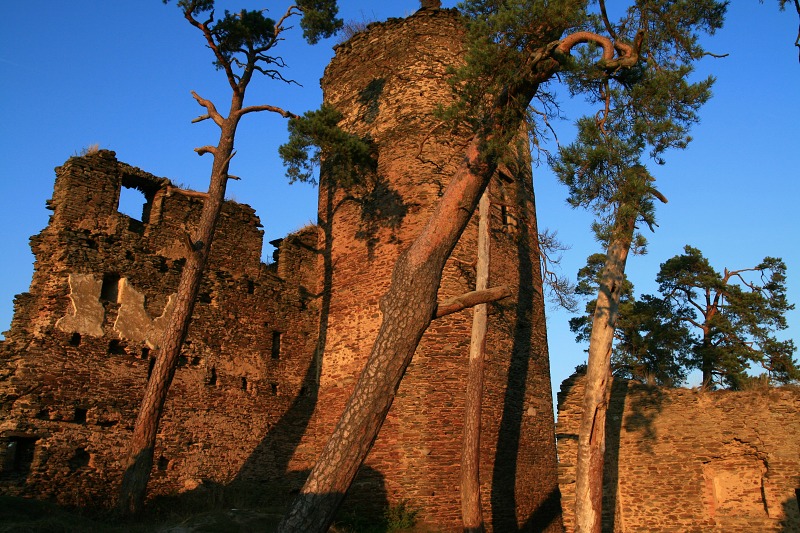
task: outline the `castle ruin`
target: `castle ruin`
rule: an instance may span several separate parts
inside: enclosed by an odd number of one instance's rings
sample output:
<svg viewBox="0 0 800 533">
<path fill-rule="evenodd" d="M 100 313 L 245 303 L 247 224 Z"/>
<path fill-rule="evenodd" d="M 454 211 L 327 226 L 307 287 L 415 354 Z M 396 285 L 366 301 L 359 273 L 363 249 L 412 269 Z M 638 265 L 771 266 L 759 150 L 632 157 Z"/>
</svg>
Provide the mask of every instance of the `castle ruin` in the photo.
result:
<svg viewBox="0 0 800 533">
<path fill-rule="evenodd" d="M 378 171 L 366 181 L 344 188 L 321 174 L 318 222 L 276 241 L 274 262 L 262 264 L 263 231 L 252 208 L 230 201 L 225 204 L 188 335 L 162 418 L 148 494 L 152 498 L 192 495 L 214 487 L 240 487 L 273 506 L 285 505 L 297 493 L 338 419 L 371 346 L 381 319 L 378 301 L 387 289 L 395 260 L 426 221 L 462 153 L 462 140 L 438 128 L 432 110 L 450 97 L 445 70 L 461 61 L 463 29 L 454 13 L 428 1 L 426 7 L 410 17 L 372 25 L 338 47 L 322 81 L 325 101 L 343 113 L 342 128 L 375 141 Z M 16 297 L 13 323 L 0 347 L 0 492 L 85 507 L 110 507 L 119 486 L 127 444 L 187 253 L 186 235 L 197 222 L 204 196 L 117 160 L 113 151 L 102 151 L 70 159 L 57 169 L 48 226 L 30 241 L 37 263 L 29 291 Z M 800 485 L 800 393 L 791 387 L 758 394 L 663 389 L 615 381 L 608 417 L 604 531 L 796 531 L 800 523 L 796 492 Z M 491 284 L 511 287 L 513 297 L 490 304 L 481 461 L 483 506 L 490 531 L 558 531 L 572 528 L 576 437 L 583 389 L 580 378 L 565 381 L 559 399 L 557 464 L 530 160 L 523 149 L 490 183 L 492 242 Z M 406 500 L 426 526 L 443 531 L 460 531 L 459 466 L 471 312 L 436 319 L 422 340 L 374 447 L 345 500 L 345 507 L 369 513 Z M 439 293 L 440 301 L 473 289 L 477 222 L 472 220 L 446 267 Z M 123 188 L 138 189 L 147 201 L 136 219 L 117 211 Z"/>
<path fill-rule="evenodd" d="M 254 486 L 273 502 L 285 502 L 298 490 L 340 415 L 380 324 L 379 298 L 387 288 L 395 261 L 427 219 L 462 152 L 462 142 L 438 128 L 432 110 L 450 97 L 445 70 L 461 60 L 463 30 L 455 13 L 432 5 L 409 17 L 372 25 L 340 46 L 323 79 L 324 100 L 344 114 L 343 129 L 372 139 L 377 149 L 377 173 L 365 182 L 346 189 L 321 176 L 318 224 L 276 241 L 278 252 L 272 265 L 260 263 L 263 233 L 253 209 L 230 201 L 225 204 L 184 350 L 162 418 L 149 492 L 151 496 L 192 492 L 212 484 Z M 3 451 L 0 489 L 3 493 L 51 499 L 64 504 L 105 507 L 113 503 L 132 426 L 185 259 L 187 231 L 197 220 L 204 197 L 116 160 L 111 151 L 72 158 L 57 169 L 49 225 L 30 241 L 37 261 L 30 291 L 16 297 L 13 324 L 0 348 L 0 437 Z M 483 496 L 489 527 L 497 531 L 523 530 L 558 531 L 561 527 L 549 372 L 530 160 L 524 149 L 492 180 L 492 284 L 510 286 L 514 296 L 490 305 L 482 458 Z M 374 447 L 348 495 L 346 504 L 372 510 L 408 499 L 423 522 L 443 531 L 460 529 L 459 466 L 471 315 L 467 312 L 436 320 L 423 338 Z M 472 221 L 447 265 L 438 296 L 443 299 L 473 290 L 477 222 Z M 120 189 L 137 188 L 147 199 L 140 221 L 118 212 Z"/>
</svg>

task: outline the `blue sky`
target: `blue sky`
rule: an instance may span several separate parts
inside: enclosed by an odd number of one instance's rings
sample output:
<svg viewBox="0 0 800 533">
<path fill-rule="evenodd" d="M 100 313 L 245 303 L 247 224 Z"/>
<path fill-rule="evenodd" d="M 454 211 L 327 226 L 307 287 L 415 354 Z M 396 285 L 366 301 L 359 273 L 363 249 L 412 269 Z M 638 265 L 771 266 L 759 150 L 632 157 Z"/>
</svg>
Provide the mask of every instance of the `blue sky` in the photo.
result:
<svg viewBox="0 0 800 533">
<path fill-rule="evenodd" d="M 6 4 L 0 30 L 0 234 L 5 254 L 0 266 L 0 332 L 9 328 L 13 296 L 29 288 L 33 260 L 27 240 L 47 224 L 46 200 L 51 196 L 55 168 L 84 147 L 94 144 L 116 151 L 120 160 L 198 190 L 206 190 L 211 159 L 197 157 L 192 148 L 216 142 L 217 130 L 208 122 L 192 125 L 190 120 L 203 113 L 189 93 L 193 90 L 222 106 L 229 98 L 223 76 L 216 71 L 197 31 L 185 22 L 175 6 L 155 0 L 30 0 Z M 654 279 L 660 264 L 690 244 L 700 249 L 717 269 L 753 266 L 766 256 L 783 257 L 788 267 L 789 300 L 800 303 L 800 101 L 800 68 L 794 43 L 798 20 L 793 12 L 779 12 L 775 1 L 737 0 L 730 8 L 725 28 L 706 43 L 709 50 L 729 57 L 703 60 L 697 73 L 716 75 L 715 96 L 701 111 L 702 121 L 693 131 L 695 140 L 685 152 L 668 154 L 666 166 L 653 168 L 658 187 L 671 201 L 657 210 L 660 227 L 650 237 L 649 254 L 629 260 L 628 272 L 638 291 L 656 292 Z M 237 136 L 238 153 L 230 170 L 243 179 L 230 184 L 228 195 L 255 208 L 265 226 L 265 243 L 316 220 L 316 189 L 306 185 L 288 185 L 275 149 L 286 139 L 285 121 L 276 115 L 258 114 L 247 116 Z M 289 87 L 264 79 L 255 80 L 248 94 L 248 104 L 269 103 L 300 113 L 321 103 L 319 81 L 337 38 L 312 47 L 292 38 L 281 51 L 290 67 L 287 74 L 302 85 Z M 533 169 L 540 227 L 557 230 L 561 240 L 571 246 L 561 262 L 564 273 L 572 276 L 598 248 L 590 231 L 590 216 L 565 205 L 566 191 L 545 167 Z M 585 357 L 585 346 L 577 345 L 567 327 L 568 314 L 548 308 L 548 333 L 555 388 Z M 377 20 L 408 15 L 418 7 L 417 1 L 374 2 L 340 1 L 340 15 L 346 20 Z M 269 2 L 220 0 L 219 7 L 259 9 Z M 574 115 L 556 126 L 562 144 L 571 141 Z M 786 335 L 800 341 L 800 310 L 794 310 Z M 577 113 L 581 106 L 563 96 L 566 112 Z"/>
</svg>

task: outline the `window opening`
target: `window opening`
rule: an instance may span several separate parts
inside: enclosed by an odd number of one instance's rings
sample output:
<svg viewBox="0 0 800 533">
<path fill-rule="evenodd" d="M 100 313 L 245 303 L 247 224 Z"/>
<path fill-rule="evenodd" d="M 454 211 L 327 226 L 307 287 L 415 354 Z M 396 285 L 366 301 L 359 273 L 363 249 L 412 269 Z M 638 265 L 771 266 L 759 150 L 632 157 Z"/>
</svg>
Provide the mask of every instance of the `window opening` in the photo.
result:
<svg viewBox="0 0 800 533">
<path fill-rule="evenodd" d="M 36 437 L 10 437 L 7 445 L 6 454 L 3 470 L 25 475 L 30 471 L 34 456 L 35 449 Z"/>
<path fill-rule="evenodd" d="M 144 360 L 148 358 L 150 354 L 150 348 L 148 347 L 142 347 L 141 350 L 141 359 Z"/>
<path fill-rule="evenodd" d="M 119 291 L 120 275 L 115 273 L 105 273 L 103 279 L 101 289 L 100 299 L 107 302 L 118 303 Z"/>
<path fill-rule="evenodd" d="M 69 342 L 70 345 L 76 347 L 80 345 L 81 343 L 81 337 L 80 333 L 74 332 L 73 332 Z"/>
<path fill-rule="evenodd" d="M 254 294 L 255 288 L 255 283 L 251 280 L 247 280 L 247 293 L 250 294 Z"/>
<path fill-rule="evenodd" d="M 144 223 L 148 222 L 145 212 L 149 210 L 148 202 L 144 193 L 135 188 L 122 186 L 120 192 L 120 196 L 118 208 L 119 212 L 133 219 Z"/>
<path fill-rule="evenodd" d="M 246 377 L 242 377 L 241 380 L 241 387 L 243 391 L 247 391 L 248 382 Z"/>
<path fill-rule="evenodd" d="M 87 416 L 88 410 L 84 408 L 76 407 L 74 410 L 74 416 L 73 421 L 77 424 L 85 424 L 87 420 Z"/>
<path fill-rule="evenodd" d="M 214 366 L 212 366 L 209 373 L 207 380 L 207 385 L 212 386 L 216 386 L 217 382 L 217 374 L 216 370 Z"/>
<path fill-rule="evenodd" d="M 125 348 L 125 346 L 120 340 L 114 339 L 109 342 L 108 353 L 114 355 L 123 355 L 121 356 L 127 355 Z"/>
<path fill-rule="evenodd" d="M 75 471 L 80 469 L 89 465 L 91 457 L 85 448 L 77 448 L 72 458 L 70 459 L 68 464 L 71 471 Z"/>
<path fill-rule="evenodd" d="M 501 205 L 501 217 L 503 229 L 507 231 L 516 229 L 517 225 L 517 221 L 511 209 L 504 205 Z"/>
<path fill-rule="evenodd" d="M 277 359 L 280 357 L 281 347 L 281 332 L 273 331 L 272 337 L 272 341 L 271 354 L 272 359 Z"/>
<path fill-rule="evenodd" d="M 158 460 L 157 467 L 159 471 L 165 471 L 168 469 L 170 461 L 162 455 L 163 456 L 160 456 Z"/>
<path fill-rule="evenodd" d="M 278 389 L 277 383 L 273 382 L 271 382 L 270 385 L 271 392 L 273 395 L 277 395 L 277 387 Z"/>
</svg>

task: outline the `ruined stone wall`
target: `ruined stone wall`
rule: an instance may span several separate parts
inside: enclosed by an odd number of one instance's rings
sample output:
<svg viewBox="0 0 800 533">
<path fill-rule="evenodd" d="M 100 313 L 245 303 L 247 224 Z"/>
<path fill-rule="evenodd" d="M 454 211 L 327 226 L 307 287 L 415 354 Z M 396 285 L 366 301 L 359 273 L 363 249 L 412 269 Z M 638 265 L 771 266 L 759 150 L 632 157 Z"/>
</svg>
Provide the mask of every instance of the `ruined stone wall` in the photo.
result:
<svg viewBox="0 0 800 533">
<path fill-rule="evenodd" d="M 57 178 L 49 208 L 54 210 L 47 227 L 30 241 L 37 261 L 30 291 L 16 297 L 14 321 L 0 348 L 0 449 L 3 453 L 0 489 L 5 493 L 51 498 L 63 503 L 106 506 L 113 502 L 124 456 L 144 386 L 157 354 L 160 337 L 185 259 L 187 235 L 198 220 L 203 195 L 179 189 L 168 182 L 117 161 L 113 152 L 104 151 L 71 160 L 56 170 Z M 317 331 L 317 311 L 314 301 L 317 255 L 311 251 L 319 238 L 314 226 L 284 240 L 280 255 L 292 265 L 292 270 L 261 264 L 262 230 L 251 207 L 226 201 L 180 363 L 167 402 L 158 438 L 151 495 L 180 492 L 207 483 L 227 483 L 247 475 L 268 482 L 282 479 L 285 466 L 299 439 L 304 419 L 297 407 L 308 391 Z M 139 188 L 147 200 L 140 222 L 117 211 L 121 187 Z M 270 441 L 270 462 L 254 462 L 251 457 Z M 293 422 L 289 426 L 283 418 L 290 412 Z"/>
<path fill-rule="evenodd" d="M 446 130 L 433 116 L 434 109 L 451 98 L 446 69 L 462 62 L 464 31 L 455 12 L 425 8 L 408 18 L 374 24 L 339 47 L 323 78 L 324 100 L 344 114 L 342 127 L 376 142 L 378 173 L 357 187 L 338 188 L 323 172 L 319 216 L 324 235 L 324 285 L 327 297 L 321 317 L 324 345 L 318 406 L 307 447 L 318 452 L 332 430 L 362 368 L 380 324 L 379 298 L 386 292 L 395 261 L 419 233 L 461 159 L 466 141 Z M 536 241 L 536 225 L 529 160 L 523 152 L 514 168 L 506 168 L 492 182 L 492 285 L 510 285 L 515 297 L 491 305 L 483 419 L 482 492 L 486 519 L 495 531 L 543 530 L 560 528 L 548 363 Z M 419 519 L 443 530 L 460 530 L 459 473 L 465 388 L 472 315 L 468 311 L 435 321 L 426 333 L 400 387 L 386 422 L 345 504 L 365 504 L 380 493 L 390 505 L 405 500 L 420 511 Z M 473 290 L 477 221 L 473 219 L 446 266 L 439 294 L 440 300 Z M 294 466 L 300 470 L 309 467 L 299 459 Z"/>
<path fill-rule="evenodd" d="M 279 240 L 277 265 L 260 264 L 262 233 L 252 208 L 226 202 L 185 347 L 161 424 L 150 495 L 178 493 L 213 483 L 252 486 L 278 504 L 299 488 L 331 432 L 369 352 L 381 318 L 377 301 L 387 288 L 394 263 L 424 225 L 461 158 L 466 141 L 439 127 L 433 109 L 450 98 L 446 69 L 461 62 L 463 29 L 455 12 L 430 8 L 409 17 L 375 24 L 340 47 L 323 80 L 325 100 L 343 112 L 345 129 L 374 139 L 378 158 L 377 174 L 360 184 L 340 189 L 322 174 L 318 224 Z M 117 161 L 113 152 L 103 151 L 67 161 L 57 172 L 49 226 L 31 240 L 37 263 L 30 291 L 16 297 L 14 322 L 0 348 L 0 433 L 3 449 L 0 491 L 84 505 L 109 505 L 118 486 L 124 452 L 184 260 L 186 236 L 198 220 L 202 196 Z M 483 505 L 489 528 L 498 531 L 559 531 L 560 525 L 551 396 L 529 153 L 524 149 L 492 180 L 492 259 L 490 284 L 511 286 L 515 296 L 490 306 L 481 460 Z M 434 530 L 460 530 L 459 465 L 471 312 L 436 320 L 424 337 L 373 450 L 349 494 L 346 505 L 377 509 L 406 500 Z M 473 219 L 445 269 L 439 295 L 441 300 L 473 290 L 477 223 Z M 121 187 L 140 189 L 147 201 L 139 221 L 117 212 Z"/>
<path fill-rule="evenodd" d="M 603 530 L 619 532 L 657 531 L 699 532 L 704 531 L 769 531 L 784 532 L 800 530 L 797 491 L 800 485 L 800 390 L 791 387 L 745 392 L 666 389 L 626 381 L 614 380 L 607 420 L 606 464 L 604 474 Z M 560 464 L 559 475 L 566 531 L 574 531 L 575 462 L 584 386 L 583 376 L 570 378 L 563 383 L 559 397 L 557 433 Z"/>
</svg>

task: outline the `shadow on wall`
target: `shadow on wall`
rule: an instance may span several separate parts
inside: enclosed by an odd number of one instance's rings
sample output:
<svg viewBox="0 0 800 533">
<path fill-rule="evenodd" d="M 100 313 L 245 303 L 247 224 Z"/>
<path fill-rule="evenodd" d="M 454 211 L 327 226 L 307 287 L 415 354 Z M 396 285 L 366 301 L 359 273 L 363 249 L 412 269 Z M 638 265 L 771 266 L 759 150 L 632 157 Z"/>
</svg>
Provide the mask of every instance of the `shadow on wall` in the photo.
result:
<svg viewBox="0 0 800 533">
<path fill-rule="evenodd" d="M 653 453 L 652 445 L 658 437 L 654 427 L 654 421 L 662 413 L 665 397 L 664 392 L 658 387 L 630 382 L 630 386 L 638 389 L 632 397 L 629 407 L 630 412 L 624 421 L 624 429 L 628 432 L 639 432 L 643 436 L 640 445 L 647 453 Z M 617 440 L 617 449 L 619 446 L 619 440 Z"/>
<path fill-rule="evenodd" d="M 367 247 L 368 259 L 372 260 L 374 256 L 374 249 L 379 241 L 379 231 L 385 227 L 393 231 L 390 242 L 397 240 L 394 232 L 402 223 L 408 211 L 409 207 L 398 192 L 390 186 L 385 177 L 377 175 L 374 183 L 360 196 L 353 198 L 359 204 L 361 212 L 360 226 L 354 237 L 365 242 Z"/>
<path fill-rule="evenodd" d="M 603 477 L 604 486 L 602 508 L 603 531 L 615 531 L 615 525 L 617 509 L 617 499 L 619 480 L 619 461 L 620 441 L 623 418 L 629 383 L 623 380 L 613 380 L 606 418 L 606 448 Z M 653 422 L 651 417 L 648 423 Z"/>
<path fill-rule="evenodd" d="M 528 532 L 548 531 L 561 514 L 560 493 L 557 486 L 547 495 L 539 500 L 537 508 L 527 517 L 523 517 L 524 523 L 520 528 L 517 516 L 517 499 L 516 495 L 518 459 L 528 375 L 530 370 L 531 350 L 539 348 L 532 346 L 533 327 L 536 320 L 534 303 L 535 293 L 532 282 L 538 274 L 532 261 L 532 251 L 529 243 L 536 241 L 530 237 L 528 224 L 519 224 L 516 240 L 519 278 L 515 321 L 513 325 L 513 343 L 495 456 L 491 490 L 491 512 L 494 531 L 511 532 L 523 531 Z M 521 186 L 516 201 L 520 213 L 524 212 L 526 199 Z"/>
<path fill-rule="evenodd" d="M 230 485 L 231 491 L 237 491 L 238 487 L 256 485 L 260 487 L 259 493 L 281 506 L 287 505 L 295 493 L 299 492 L 309 472 L 288 472 L 288 465 L 307 430 L 318 401 L 320 375 L 323 355 L 326 349 L 328 324 L 331 302 L 333 273 L 332 254 L 332 221 L 335 210 L 334 199 L 335 191 L 334 187 L 328 187 L 325 220 L 319 220 L 319 225 L 324 233 L 324 245 L 321 251 L 323 263 L 323 283 L 320 304 L 320 313 L 316 348 L 304 378 L 300 393 L 295 399 L 291 406 L 271 429 L 246 461 Z"/>
<path fill-rule="evenodd" d="M 379 177 L 373 189 L 361 197 L 346 196 L 337 202 L 337 187 L 331 185 L 324 188 L 327 200 L 318 224 L 324 233 L 324 244 L 321 252 L 323 265 L 323 283 L 320 298 L 320 314 L 317 346 L 303 381 L 302 390 L 291 406 L 254 450 L 228 488 L 233 493 L 248 492 L 248 487 L 263 500 L 258 503 L 285 507 L 298 494 L 310 471 L 289 471 L 288 466 L 307 431 L 318 403 L 320 374 L 327 343 L 328 323 L 331 304 L 333 276 L 332 250 L 333 246 L 333 222 L 336 211 L 347 202 L 355 201 L 362 209 L 362 219 L 375 233 L 382 228 L 394 229 L 402 222 L 407 210 L 400 197 Z M 342 503 L 340 516 L 360 514 L 372 518 L 381 517 L 388 504 L 384 478 L 378 471 L 363 465 Z M 326 496 L 310 495 L 309 500 L 312 506 L 318 497 L 325 500 Z"/>
<path fill-rule="evenodd" d="M 787 533 L 794 533 L 800 530 L 800 487 L 795 489 L 795 498 L 789 498 L 783 502 L 783 508 L 784 516 L 781 522 L 782 532 Z"/>
</svg>

